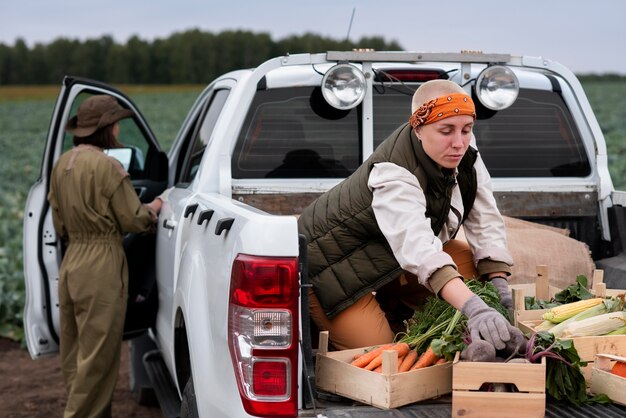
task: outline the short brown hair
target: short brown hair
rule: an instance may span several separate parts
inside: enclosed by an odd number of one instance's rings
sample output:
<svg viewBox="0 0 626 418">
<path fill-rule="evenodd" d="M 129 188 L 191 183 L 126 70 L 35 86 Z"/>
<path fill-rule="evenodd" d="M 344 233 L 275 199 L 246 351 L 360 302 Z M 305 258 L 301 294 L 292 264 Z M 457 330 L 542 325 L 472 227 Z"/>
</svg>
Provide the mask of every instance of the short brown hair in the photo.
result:
<svg viewBox="0 0 626 418">
<path fill-rule="evenodd" d="M 118 148 L 122 148 L 123 146 L 116 138 L 113 134 L 113 128 L 116 123 L 113 123 L 97 130 L 90 135 L 83 137 L 74 136 L 73 141 L 74 145 L 87 144 L 96 146 L 105 149 Z"/>
<path fill-rule="evenodd" d="M 457 93 L 466 94 L 465 90 L 456 83 L 448 80 L 442 80 L 438 79 L 428 81 L 420 86 L 415 92 L 412 99 L 411 113 L 415 112 L 418 108 L 427 102 L 440 96 Z"/>
</svg>

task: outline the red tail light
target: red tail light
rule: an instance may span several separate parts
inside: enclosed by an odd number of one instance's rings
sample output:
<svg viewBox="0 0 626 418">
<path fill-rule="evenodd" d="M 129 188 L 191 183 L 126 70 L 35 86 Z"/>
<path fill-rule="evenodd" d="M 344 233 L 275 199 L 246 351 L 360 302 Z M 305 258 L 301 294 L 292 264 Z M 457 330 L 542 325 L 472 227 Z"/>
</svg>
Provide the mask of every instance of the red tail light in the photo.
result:
<svg viewBox="0 0 626 418">
<path fill-rule="evenodd" d="M 298 258 L 286 258 L 258 257 L 239 254 L 234 261 L 231 277 L 229 312 L 229 346 L 244 410 L 251 415 L 265 417 L 284 417 L 297 415 L 298 400 L 297 393 L 298 361 L 299 289 Z"/>
<path fill-rule="evenodd" d="M 288 367 L 288 363 L 283 361 L 267 361 L 265 360 L 259 360 L 253 364 L 253 391 L 258 396 L 280 396 L 283 394 L 288 392 L 287 384 L 289 372 Z"/>
</svg>

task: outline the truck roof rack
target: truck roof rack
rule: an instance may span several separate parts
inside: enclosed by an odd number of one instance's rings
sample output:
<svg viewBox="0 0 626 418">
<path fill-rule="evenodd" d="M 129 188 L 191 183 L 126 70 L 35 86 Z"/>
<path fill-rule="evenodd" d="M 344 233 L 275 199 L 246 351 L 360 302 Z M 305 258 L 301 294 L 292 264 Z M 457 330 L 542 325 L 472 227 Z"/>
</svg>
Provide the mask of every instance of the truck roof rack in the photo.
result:
<svg viewBox="0 0 626 418">
<path fill-rule="evenodd" d="M 354 51 L 328 51 L 326 55 L 327 61 L 375 62 L 424 62 L 428 61 L 445 62 L 465 62 L 499 64 L 508 63 L 512 58 L 510 54 L 486 54 L 479 51 L 464 51 L 457 53 L 441 53 L 401 51 L 381 52 L 370 50 L 356 50 Z"/>
</svg>

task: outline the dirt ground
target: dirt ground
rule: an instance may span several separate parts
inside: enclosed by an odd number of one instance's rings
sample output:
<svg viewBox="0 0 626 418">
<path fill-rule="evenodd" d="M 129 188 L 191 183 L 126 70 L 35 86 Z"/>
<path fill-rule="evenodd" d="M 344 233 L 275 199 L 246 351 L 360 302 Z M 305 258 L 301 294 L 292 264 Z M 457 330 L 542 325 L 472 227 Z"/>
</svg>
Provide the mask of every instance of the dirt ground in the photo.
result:
<svg viewBox="0 0 626 418">
<path fill-rule="evenodd" d="M 62 379 L 58 356 L 32 360 L 27 351 L 11 340 L 0 338 L 0 418 L 11 418 L 62 417 L 66 399 Z M 158 406 L 152 407 L 139 406 L 133 399 L 129 390 L 128 363 L 128 343 L 124 342 L 122 350 L 122 357 L 118 380 L 113 398 L 112 413 L 113 417 L 161 418 L 162 414 Z"/>
</svg>

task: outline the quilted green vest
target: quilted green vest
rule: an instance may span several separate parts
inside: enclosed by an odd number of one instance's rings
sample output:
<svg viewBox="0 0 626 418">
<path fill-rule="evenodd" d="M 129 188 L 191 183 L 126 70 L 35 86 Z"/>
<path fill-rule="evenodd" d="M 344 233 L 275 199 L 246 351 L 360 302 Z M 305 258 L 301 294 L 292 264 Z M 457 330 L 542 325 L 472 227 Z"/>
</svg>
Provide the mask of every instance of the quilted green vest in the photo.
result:
<svg viewBox="0 0 626 418">
<path fill-rule="evenodd" d="M 316 295 L 328 318 L 332 318 L 360 298 L 390 282 L 399 276 L 401 269 L 376 221 L 372 207 L 372 193 L 366 185 L 372 168 L 378 162 L 391 162 L 406 169 L 417 177 L 426 197 L 426 216 L 431 219 L 431 226 L 435 235 L 439 234 L 449 214 L 452 190 L 456 182 L 452 173 L 446 174 L 427 156 L 409 124 L 405 124 L 392 133 L 356 171 L 342 182 L 321 196 L 304 210 L 298 220 L 299 232 L 307 237 L 308 245 L 307 250 L 309 277 Z M 470 147 L 459 164 L 457 177 L 465 209 L 463 221 L 474 203 L 477 188 L 476 175 L 473 167 L 478 152 Z"/>
</svg>

